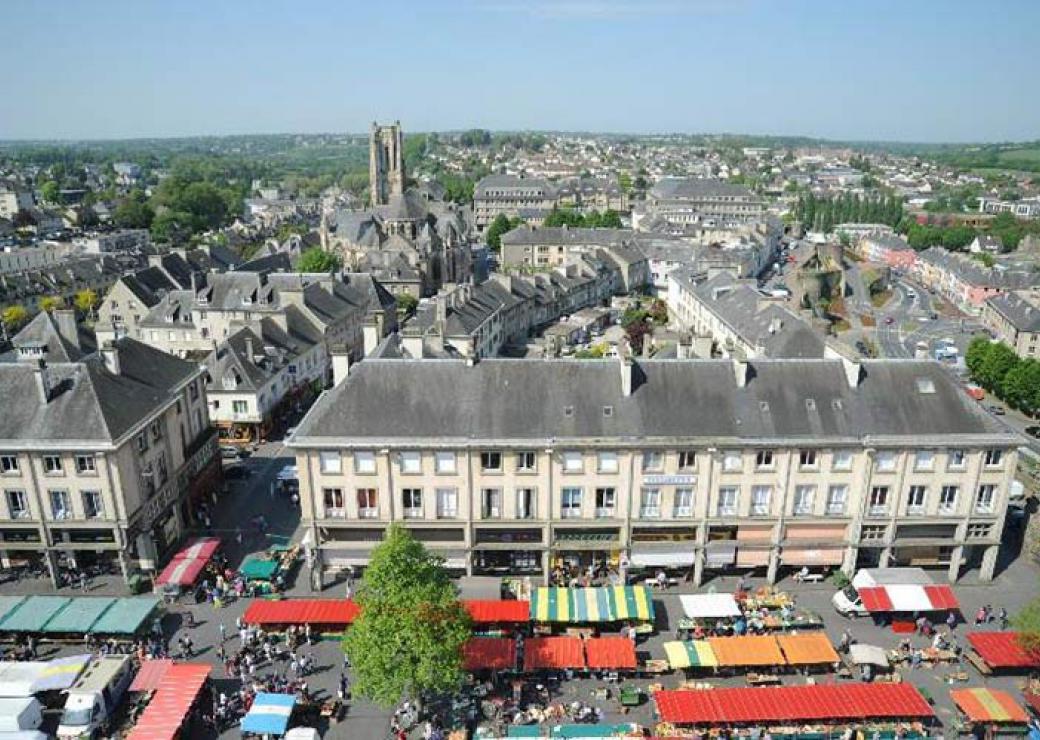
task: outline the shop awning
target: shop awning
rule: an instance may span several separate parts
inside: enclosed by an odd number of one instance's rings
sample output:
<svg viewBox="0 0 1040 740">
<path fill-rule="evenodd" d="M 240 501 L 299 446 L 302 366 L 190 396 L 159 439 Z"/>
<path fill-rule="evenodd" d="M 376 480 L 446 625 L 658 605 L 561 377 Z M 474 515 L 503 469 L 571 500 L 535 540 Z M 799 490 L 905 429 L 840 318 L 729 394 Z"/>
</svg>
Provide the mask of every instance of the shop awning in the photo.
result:
<svg viewBox="0 0 1040 740">
<path fill-rule="evenodd" d="M 53 617 L 43 626 L 42 631 L 46 633 L 85 633 L 91 630 L 92 625 L 115 603 L 116 598 L 100 597 L 85 597 L 74 599 L 62 610 Z"/>
<path fill-rule="evenodd" d="M 95 634 L 108 635 L 127 635 L 137 633 L 148 619 L 153 615 L 159 604 L 159 598 L 152 596 L 118 598 L 92 626 L 90 631 Z"/>
<path fill-rule="evenodd" d="M 173 559 L 198 559 L 209 560 L 216 552 L 220 545 L 220 539 L 214 537 L 210 538 L 200 538 L 195 540 L 176 554 Z"/>
<path fill-rule="evenodd" d="M 475 637 L 468 640 L 463 647 L 463 669 L 469 671 L 484 670 L 516 670 L 516 641 L 512 638 L 497 638 Z"/>
<path fill-rule="evenodd" d="M 889 612 L 942 611 L 959 609 L 959 604 L 950 586 L 938 585 L 896 584 L 890 585 L 857 588 L 864 607 L 869 612 Z"/>
<path fill-rule="evenodd" d="M 986 688 L 970 688 L 950 691 L 951 698 L 957 706 L 971 722 L 998 723 L 1029 723 L 1029 718 L 1024 709 L 1019 706 L 1012 696 L 1002 691 Z"/>
<path fill-rule="evenodd" d="M 56 596 L 29 596 L 0 623 L 0 631 L 17 632 L 37 632 L 42 630 L 45 625 L 71 602 L 71 598 Z"/>
<path fill-rule="evenodd" d="M 807 632 L 796 634 L 779 634 L 776 639 L 787 663 L 791 665 L 815 665 L 840 663 L 840 658 L 825 634 L 821 632 Z"/>
<path fill-rule="evenodd" d="M 736 636 L 734 637 L 713 637 L 708 640 L 719 666 L 778 666 L 786 664 L 775 637 L 771 636 Z"/>
<path fill-rule="evenodd" d="M 800 547 L 783 546 L 781 553 L 782 562 L 786 565 L 803 565 L 807 566 L 840 565 L 844 558 L 844 546 L 824 547 Z"/>
<path fill-rule="evenodd" d="M 729 566 L 735 563 L 736 556 L 737 541 L 733 540 L 717 541 L 708 542 L 706 549 L 706 566 L 715 568 Z"/>
<path fill-rule="evenodd" d="M 890 665 L 886 649 L 876 646 L 859 643 L 854 643 L 849 646 L 849 652 L 852 662 L 856 665 L 873 665 L 887 669 Z"/>
<path fill-rule="evenodd" d="M 353 600 L 343 599 L 290 599 L 279 601 L 273 601 L 258 599 L 251 602 L 242 619 L 248 624 L 263 625 L 310 625 L 319 627 L 347 625 L 354 622 L 361 610 Z"/>
<path fill-rule="evenodd" d="M 685 614 L 688 618 L 705 619 L 733 618 L 742 616 L 742 611 L 733 595 L 725 593 L 688 594 L 680 596 L 680 601 Z"/>
<path fill-rule="evenodd" d="M 756 568 L 768 566 L 771 554 L 771 549 L 767 548 L 756 548 L 740 547 L 737 552 L 736 562 L 737 568 Z"/>
<path fill-rule="evenodd" d="M 632 640 L 626 637 L 610 637 L 590 638 L 585 641 L 585 647 L 588 669 L 623 669 L 634 670 L 637 665 L 635 650 Z"/>
<path fill-rule="evenodd" d="M 557 725 L 550 728 L 548 737 L 552 740 L 564 740 L 578 738 L 585 740 L 617 740 L 621 738 L 632 738 L 643 737 L 638 725 L 628 723 L 615 725 L 605 724 L 573 724 Z"/>
<path fill-rule="evenodd" d="M 142 662 L 139 670 L 129 688 L 133 692 L 153 691 L 158 689 L 159 684 L 169 669 L 175 663 L 171 659 L 150 659 Z"/>
<path fill-rule="evenodd" d="M 220 538 L 199 538 L 184 548 L 178 551 L 160 574 L 156 582 L 160 585 L 170 584 L 182 586 L 187 586 L 191 585 L 220 546 Z"/>
<path fill-rule="evenodd" d="M 625 621 L 654 621 L 653 601 L 646 586 L 619 586 L 614 587 L 569 589 L 565 588 L 541 587 L 534 591 L 530 604 L 530 617 L 532 621 L 581 623 Z"/>
<path fill-rule="evenodd" d="M 932 708 L 916 688 L 909 684 L 844 684 L 753 688 L 724 688 L 697 690 L 658 691 L 654 695 L 659 715 L 663 722 L 687 725 L 744 724 L 776 722 L 802 722 L 832 720 L 900 719 L 934 717 Z"/>
<path fill-rule="evenodd" d="M 15 611 L 27 598 L 26 596 L 16 596 L 0 595 L 0 624 L 9 615 Z"/>
<path fill-rule="evenodd" d="M 243 717 L 240 727 L 240 731 L 261 735 L 271 735 L 280 736 L 285 734 L 295 703 L 295 694 L 265 693 L 258 693 L 248 713 Z"/>
<path fill-rule="evenodd" d="M 694 565 L 695 555 L 692 549 L 684 550 L 641 550 L 633 549 L 629 561 L 631 566 L 636 567 L 689 567 Z"/>
<path fill-rule="evenodd" d="M 545 669 L 579 669 L 585 667 L 584 651 L 581 638 L 575 637 L 546 637 L 529 639 L 525 642 L 524 651 L 524 671 L 531 671 Z"/>
<path fill-rule="evenodd" d="M 182 724 L 203 687 L 211 669 L 209 665 L 193 664 L 175 664 L 170 666 L 160 680 L 153 696 L 128 736 L 128 740 L 173 740 L 178 734 Z"/>
<path fill-rule="evenodd" d="M 469 613 L 473 621 L 478 624 L 499 623 L 527 623 L 531 617 L 530 602 L 520 600 L 464 600 L 463 605 Z"/>
<path fill-rule="evenodd" d="M 698 640 L 694 641 L 672 641 L 664 643 L 664 648 L 670 667 L 674 669 L 708 667 L 712 668 L 717 667 L 718 663 L 710 645 L 706 640 Z"/>
<path fill-rule="evenodd" d="M 1009 668 L 1040 668 L 1040 650 L 1027 650 L 1020 641 L 1018 633 L 1007 631 L 995 632 L 968 632 L 967 640 L 975 651 L 989 667 L 998 669 Z"/>
</svg>

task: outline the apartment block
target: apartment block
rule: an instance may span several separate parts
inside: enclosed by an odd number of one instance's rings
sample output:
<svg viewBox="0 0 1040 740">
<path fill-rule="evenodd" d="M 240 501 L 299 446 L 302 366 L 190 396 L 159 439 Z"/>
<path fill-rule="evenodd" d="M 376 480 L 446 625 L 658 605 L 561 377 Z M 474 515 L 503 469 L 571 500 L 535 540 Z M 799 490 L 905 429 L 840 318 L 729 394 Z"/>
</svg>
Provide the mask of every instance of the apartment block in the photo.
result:
<svg viewBox="0 0 1040 740">
<path fill-rule="evenodd" d="M 554 566 L 610 562 L 627 569 L 668 567 L 687 573 L 698 585 L 708 572 L 759 569 L 773 582 L 783 569 L 878 566 L 909 564 L 941 567 L 954 581 L 966 567 L 977 567 L 985 580 L 994 575 L 1018 441 L 969 400 L 937 363 L 925 361 L 715 360 L 374 360 L 356 365 L 319 399 L 300 425 L 291 444 L 299 469 L 303 520 L 315 553 L 312 583 L 318 586 L 326 569 L 364 566 L 389 523 L 400 522 L 460 573 L 547 577 Z"/>
</svg>

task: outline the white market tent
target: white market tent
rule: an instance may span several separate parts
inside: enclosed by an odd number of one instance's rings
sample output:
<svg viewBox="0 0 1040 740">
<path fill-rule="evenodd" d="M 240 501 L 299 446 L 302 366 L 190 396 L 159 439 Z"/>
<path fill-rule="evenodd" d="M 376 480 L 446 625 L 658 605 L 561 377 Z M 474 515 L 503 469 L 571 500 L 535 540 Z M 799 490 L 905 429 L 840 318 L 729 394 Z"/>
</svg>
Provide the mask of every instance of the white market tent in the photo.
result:
<svg viewBox="0 0 1040 740">
<path fill-rule="evenodd" d="M 892 603 L 892 612 L 913 612 L 918 611 L 927 612 L 934 609 L 932 603 L 923 587 L 919 585 L 900 584 L 902 585 L 888 585 L 884 587 Z"/>
<path fill-rule="evenodd" d="M 680 599 L 685 615 L 689 618 L 712 619 L 740 617 L 742 613 L 734 595 L 714 593 L 715 594 L 703 594 L 681 595 Z"/>
<path fill-rule="evenodd" d="M 873 665 L 886 668 L 890 666 L 886 651 L 882 648 L 877 646 L 857 643 L 849 646 L 849 654 L 852 661 L 856 665 Z"/>
<path fill-rule="evenodd" d="M 320 740 L 320 736 L 317 730 L 309 727 L 297 727 L 289 730 L 284 736 L 285 740 Z"/>
</svg>

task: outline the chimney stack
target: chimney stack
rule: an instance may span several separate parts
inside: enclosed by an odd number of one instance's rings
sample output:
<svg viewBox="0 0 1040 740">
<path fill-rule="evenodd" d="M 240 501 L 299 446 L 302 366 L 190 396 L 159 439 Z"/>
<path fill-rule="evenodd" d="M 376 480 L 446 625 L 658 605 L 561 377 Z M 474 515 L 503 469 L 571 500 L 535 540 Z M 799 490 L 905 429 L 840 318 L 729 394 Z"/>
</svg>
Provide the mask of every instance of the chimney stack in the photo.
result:
<svg viewBox="0 0 1040 740">
<path fill-rule="evenodd" d="M 633 379 L 635 368 L 635 362 L 630 356 L 620 356 L 621 386 L 622 396 L 627 397 L 631 396 L 633 391 Z"/>
<path fill-rule="evenodd" d="M 67 342 L 78 349 L 80 346 L 75 311 L 71 309 L 57 309 L 51 314 L 54 320 L 59 335 Z"/>
<path fill-rule="evenodd" d="M 858 386 L 862 378 L 862 363 L 842 357 L 841 359 L 846 379 L 850 388 L 854 388 Z"/>
<path fill-rule="evenodd" d="M 245 338 L 245 346 L 248 362 L 255 364 L 255 359 L 253 343 L 252 336 L 248 334 Z"/>
<path fill-rule="evenodd" d="M 51 395 L 51 388 L 49 374 L 45 360 L 40 359 L 37 365 L 33 370 L 35 383 L 37 389 L 39 401 L 45 405 L 49 402 Z"/>
<path fill-rule="evenodd" d="M 733 363 L 733 368 L 737 386 L 741 388 L 746 387 L 748 379 L 749 369 L 749 365 L 746 361 L 734 360 Z"/>
<path fill-rule="evenodd" d="M 330 350 L 333 378 L 333 387 L 340 385 L 346 378 L 349 372 L 350 362 L 349 353 L 346 347 L 337 347 Z"/>
<path fill-rule="evenodd" d="M 115 375 L 121 375 L 121 369 L 118 347 L 112 341 L 103 346 L 101 352 L 106 369 L 111 373 Z"/>
</svg>

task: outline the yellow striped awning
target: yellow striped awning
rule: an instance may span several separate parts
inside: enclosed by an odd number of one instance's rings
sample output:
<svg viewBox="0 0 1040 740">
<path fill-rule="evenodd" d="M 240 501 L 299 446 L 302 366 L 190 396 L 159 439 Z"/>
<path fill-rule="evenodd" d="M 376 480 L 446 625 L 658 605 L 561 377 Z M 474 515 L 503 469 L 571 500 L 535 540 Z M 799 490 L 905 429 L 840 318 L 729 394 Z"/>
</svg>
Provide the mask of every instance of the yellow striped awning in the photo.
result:
<svg viewBox="0 0 1040 740">
<path fill-rule="evenodd" d="M 697 640 L 695 641 L 671 641 L 664 644 L 665 653 L 670 666 L 675 669 L 694 667 L 717 667 L 718 663 L 710 644 L 705 640 Z"/>
</svg>

